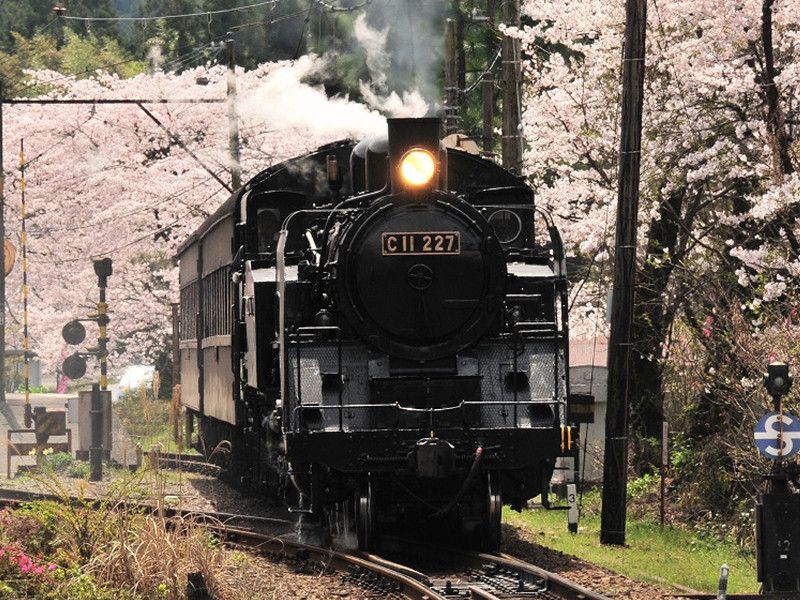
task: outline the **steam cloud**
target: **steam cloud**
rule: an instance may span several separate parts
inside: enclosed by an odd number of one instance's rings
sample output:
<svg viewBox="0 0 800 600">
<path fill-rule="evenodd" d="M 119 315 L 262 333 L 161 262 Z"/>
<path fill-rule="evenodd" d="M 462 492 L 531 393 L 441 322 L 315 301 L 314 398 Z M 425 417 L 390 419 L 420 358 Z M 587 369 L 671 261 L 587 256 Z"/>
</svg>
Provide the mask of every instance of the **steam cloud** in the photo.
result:
<svg viewBox="0 0 800 600">
<path fill-rule="evenodd" d="M 344 136 L 359 137 L 386 131 L 386 120 L 380 113 L 366 106 L 343 97 L 328 98 L 323 87 L 312 87 L 302 82 L 303 78 L 325 68 L 327 61 L 314 55 L 306 55 L 291 64 L 278 68 L 267 75 L 264 81 L 258 88 L 241 99 L 240 111 L 241 117 L 263 122 L 275 130 L 302 129 L 333 139 Z"/>
<path fill-rule="evenodd" d="M 341 96 L 329 98 L 322 86 L 311 86 L 303 82 L 306 77 L 331 73 L 331 57 L 307 55 L 270 72 L 255 91 L 241 96 L 240 115 L 264 123 L 276 130 L 303 129 L 324 137 L 359 137 L 387 131 L 385 117 L 420 117 L 439 111 L 438 75 L 441 68 L 441 31 L 446 3 L 419 1 L 397 2 L 385 0 L 372 3 L 367 14 L 361 13 L 354 22 L 354 43 L 364 52 L 370 77 L 368 82 L 360 81 L 359 86 L 365 105 Z M 386 25 L 371 25 L 370 21 Z"/>
<path fill-rule="evenodd" d="M 391 65 L 391 57 L 386 47 L 389 27 L 380 30 L 372 28 L 367 22 L 365 14 L 361 14 L 356 20 L 354 26 L 354 36 L 365 52 L 367 67 L 370 73 L 371 83 L 359 82 L 361 94 L 368 105 L 389 116 L 396 117 L 418 117 L 425 116 L 429 110 L 429 105 L 423 97 L 421 92 L 417 88 L 399 93 L 395 91 L 388 93 L 387 74 Z"/>
</svg>

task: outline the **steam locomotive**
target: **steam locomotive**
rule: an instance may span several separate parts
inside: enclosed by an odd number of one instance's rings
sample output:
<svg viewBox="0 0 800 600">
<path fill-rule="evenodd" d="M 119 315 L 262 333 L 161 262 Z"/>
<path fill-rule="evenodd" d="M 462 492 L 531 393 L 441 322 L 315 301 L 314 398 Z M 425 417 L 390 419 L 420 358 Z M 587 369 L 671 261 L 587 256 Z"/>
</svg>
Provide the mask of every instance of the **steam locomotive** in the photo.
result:
<svg viewBox="0 0 800 600">
<path fill-rule="evenodd" d="M 442 144 L 439 119 L 388 119 L 388 134 L 330 144 L 303 156 L 267 168 L 234 193 L 179 249 L 181 402 L 207 451 L 227 439 L 231 449 L 230 469 L 244 482 L 274 488 L 292 504 L 292 510 L 338 525 L 352 522 L 361 548 L 373 547 L 380 533 L 399 526 L 444 524 L 484 550 L 498 548 L 502 504 L 519 509 L 527 500 L 546 491 L 557 457 L 574 449 L 568 377 L 567 285 L 561 239 L 548 214 L 536 209 L 532 190 L 517 176 L 482 157 Z"/>
</svg>

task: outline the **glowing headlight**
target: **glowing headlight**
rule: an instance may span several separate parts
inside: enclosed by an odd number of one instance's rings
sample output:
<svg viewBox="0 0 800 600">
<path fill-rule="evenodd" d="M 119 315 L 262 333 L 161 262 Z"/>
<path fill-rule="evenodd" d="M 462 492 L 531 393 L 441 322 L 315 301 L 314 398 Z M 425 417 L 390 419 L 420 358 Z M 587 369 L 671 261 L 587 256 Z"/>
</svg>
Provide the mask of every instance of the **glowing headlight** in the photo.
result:
<svg viewBox="0 0 800 600">
<path fill-rule="evenodd" d="M 402 158 L 400 165 L 400 172 L 405 182 L 413 186 L 422 186 L 430 182 L 435 173 L 435 161 L 433 156 L 429 151 L 417 148 L 409 150 Z"/>
</svg>

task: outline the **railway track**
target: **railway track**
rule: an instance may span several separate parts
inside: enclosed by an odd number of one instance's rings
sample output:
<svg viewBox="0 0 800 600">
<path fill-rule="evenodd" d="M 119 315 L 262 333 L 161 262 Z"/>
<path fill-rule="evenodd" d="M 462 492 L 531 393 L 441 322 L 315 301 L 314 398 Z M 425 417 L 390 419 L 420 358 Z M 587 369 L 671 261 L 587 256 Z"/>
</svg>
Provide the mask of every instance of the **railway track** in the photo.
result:
<svg viewBox="0 0 800 600">
<path fill-rule="evenodd" d="M 195 454 L 158 452 L 156 455 L 159 469 L 171 469 L 217 476 L 222 472 L 222 467 L 217 464 L 209 462 L 203 455 Z"/>
<path fill-rule="evenodd" d="M 443 570 L 439 564 L 432 569 L 416 569 L 377 554 L 343 551 L 300 543 L 246 530 L 227 528 L 219 531 L 228 542 L 285 560 L 313 562 L 342 573 L 342 578 L 365 589 L 373 599 L 379 597 L 414 600 L 608 600 L 604 595 L 586 589 L 564 578 L 509 556 L 464 552 L 447 547 L 437 548 L 393 539 L 392 544 L 403 543 L 404 551 L 416 551 L 418 558 L 430 552 L 446 552 L 449 567 Z"/>
<path fill-rule="evenodd" d="M 363 588 L 371 598 L 408 600 L 608 600 L 604 595 L 586 589 L 560 576 L 506 555 L 494 555 L 463 551 L 450 547 L 438 547 L 398 538 L 385 538 L 379 554 L 334 549 L 302 543 L 286 536 L 295 530 L 295 523 L 289 520 L 230 513 L 187 511 L 177 508 L 130 502 L 126 507 L 163 512 L 165 516 L 190 516 L 202 521 L 229 545 L 244 548 L 276 560 L 298 563 L 313 563 L 327 571 L 336 570 L 342 579 Z M 14 505 L 39 500 L 70 502 L 91 508 L 100 507 L 101 503 L 27 491 L 0 488 L 0 506 Z"/>
<path fill-rule="evenodd" d="M 541 599 L 546 600 L 608 600 L 604 595 L 589 590 L 556 574 L 504 554 L 488 554 L 460 550 L 452 547 L 428 545 L 398 538 L 384 538 L 380 555 L 362 554 L 378 564 L 400 565 L 410 575 L 424 582 L 439 597 L 448 599 L 491 600 Z M 386 557 L 392 557 L 392 562 Z"/>
</svg>

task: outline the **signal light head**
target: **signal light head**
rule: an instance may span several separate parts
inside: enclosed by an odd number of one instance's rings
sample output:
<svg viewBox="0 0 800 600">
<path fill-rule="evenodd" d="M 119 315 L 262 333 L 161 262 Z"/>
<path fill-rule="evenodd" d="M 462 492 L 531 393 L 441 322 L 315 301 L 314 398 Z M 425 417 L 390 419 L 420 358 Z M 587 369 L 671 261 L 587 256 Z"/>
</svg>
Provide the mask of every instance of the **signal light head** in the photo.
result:
<svg viewBox="0 0 800 600">
<path fill-rule="evenodd" d="M 409 186 L 417 188 L 422 187 L 430 183 L 436 171 L 436 162 L 431 152 L 420 148 L 412 148 L 403 155 L 400 162 L 400 173 L 404 182 Z"/>
</svg>

